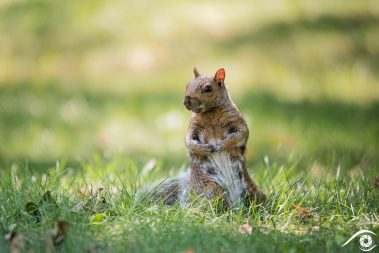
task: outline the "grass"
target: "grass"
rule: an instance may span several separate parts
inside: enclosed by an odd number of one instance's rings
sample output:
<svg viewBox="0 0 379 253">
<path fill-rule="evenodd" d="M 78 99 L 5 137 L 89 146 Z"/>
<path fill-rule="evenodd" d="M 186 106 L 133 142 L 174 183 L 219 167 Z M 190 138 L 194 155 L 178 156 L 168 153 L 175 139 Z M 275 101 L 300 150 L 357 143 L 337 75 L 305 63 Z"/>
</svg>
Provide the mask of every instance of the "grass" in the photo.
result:
<svg viewBox="0 0 379 253">
<path fill-rule="evenodd" d="M 94 247 L 98 248 L 100 252 L 181 252 L 192 249 L 196 252 L 306 252 L 357 252 L 357 246 L 354 242 L 344 248 L 340 247 L 354 232 L 364 228 L 378 233 L 378 210 L 379 190 L 371 185 L 371 177 L 375 175 L 369 168 L 350 177 L 326 173 L 318 176 L 300 172 L 298 163 L 277 164 L 267 160 L 254 167 L 253 176 L 268 193 L 270 199 L 263 205 L 253 205 L 245 209 L 238 209 L 221 212 L 214 208 L 214 203 L 205 200 L 192 202 L 187 208 L 176 206 L 166 206 L 144 202 L 135 203 L 135 190 L 145 181 L 151 182 L 155 176 L 159 176 L 159 165 L 147 176 L 140 173 L 141 168 L 135 162 L 116 157 L 109 161 L 96 158 L 87 164 L 83 164 L 81 169 L 68 167 L 58 164 L 42 174 L 35 175 L 28 167 L 12 167 L 12 173 L 2 173 L 0 201 L 2 213 L 1 220 L 1 232 L 5 234 L 10 228 L 15 229 L 24 235 L 30 252 L 40 252 L 44 250 L 44 232 L 54 227 L 57 219 L 69 221 L 69 231 L 65 242 L 58 248 L 62 252 L 84 252 Z M 101 223 L 92 222 L 97 211 L 91 207 L 77 212 L 71 211 L 83 198 L 83 187 L 95 189 L 101 185 L 104 189 L 98 197 L 106 199 L 106 205 L 100 212 L 106 214 Z M 40 207 L 42 219 L 39 223 L 33 222 L 33 216 L 25 211 L 25 204 L 31 201 L 38 203 L 46 191 L 51 191 L 58 208 L 51 210 Z M 299 205 L 318 215 L 317 219 L 305 219 L 300 217 L 297 211 L 293 208 L 294 204 Z M 240 226 L 246 224 L 252 226 L 252 233 L 240 232 Z M 0 248 L 7 249 L 7 243 L 1 239 Z"/>
<path fill-rule="evenodd" d="M 309 2 L 288 0 L 280 3 L 265 1 L 163 1 L 146 3 L 139 1 L 4 1 L 0 5 L 0 252 L 10 252 L 9 243 L 3 238 L 9 231 L 17 231 L 23 235 L 29 252 L 45 252 L 45 231 L 53 228 L 59 219 L 70 223 L 66 241 L 57 248 L 59 252 L 186 252 L 342 252 L 358 252 L 357 240 L 344 247 L 340 247 L 352 234 L 361 229 L 369 229 L 379 235 L 379 189 L 370 182 L 379 172 L 379 74 L 379 10 L 375 1 L 335 1 Z M 226 68 L 226 80 L 232 97 L 247 119 L 251 134 L 247 147 L 248 168 L 256 181 L 269 196 L 268 203 L 222 212 L 216 209 L 215 204 L 204 200 L 195 201 L 189 207 L 167 206 L 145 202 L 135 204 L 135 193 L 139 187 L 174 175 L 188 167 L 184 138 L 190 115 L 182 104 L 185 84 L 192 78 L 192 69 L 196 64 L 202 73 L 213 74 L 218 67 Z M 101 185 L 104 189 L 95 200 L 81 193 L 85 189 L 98 189 Z M 39 205 L 40 216 L 24 210 L 29 201 Z M 311 212 L 309 219 L 302 218 L 293 205 L 299 206 Z M 89 199 L 89 208 L 73 213 L 72 208 Z M 48 190 L 52 195 L 52 204 L 41 200 Z M 104 211 L 95 207 L 96 200 L 105 200 Z M 251 233 L 240 231 L 242 226 L 253 229 Z"/>
</svg>

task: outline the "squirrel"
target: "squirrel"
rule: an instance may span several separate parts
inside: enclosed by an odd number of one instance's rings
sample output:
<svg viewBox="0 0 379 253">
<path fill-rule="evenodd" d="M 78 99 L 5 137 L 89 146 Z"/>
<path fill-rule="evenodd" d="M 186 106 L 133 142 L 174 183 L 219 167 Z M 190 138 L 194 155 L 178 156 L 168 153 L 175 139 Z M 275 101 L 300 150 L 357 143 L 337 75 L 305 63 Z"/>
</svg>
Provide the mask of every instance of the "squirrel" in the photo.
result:
<svg viewBox="0 0 379 253">
<path fill-rule="evenodd" d="M 186 145 L 189 151 L 190 171 L 180 177 L 164 181 L 156 191 L 155 197 L 163 198 L 165 204 L 171 204 L 178 201 L 182 204 L 186 204 L 190 193 L 197 195 L 204 195 L 212 199 L 220 197 L 223 207 L 240 207 L 244 204 L 246 199 L 252 201 L 256 200 L 262 202 L 266 200 L 266 196 L 256 185 L 248 173 L 246 166 L 246 145 L 249 135 L 249 129 L 243 116 L 229 95 L 225 80 L 225 72 L 223 68 L 218 69 L 213 77 L 200 75 L 198 70 L 195 66 L 194 71 L 195 78 L 187 84 L 184 100 L 184 106 L 192 112 L 191 118 L 186 136 Z"/>
<path fill-rule="evenodd" d="M 246 145 L 249 135 L 249 130 L 245 120 L 237 107 L 229 95 L 227 87 L 225 83 L 225 69 L 219 68 L 213 77 L 201 76 L 197 68 L 193 68 L 195 77 L 187 86 L 184 99 L 184 104 L 187 109 L 192 111 L 191 119 L 186 136 L 186 144 L 189 152 L 191 172 L 190 172 L 192 191 L 196 194 L 201 194 L 205 193 L 209 194 L 213 197 L 222 195 L 226 206 L 241 206 L 246 196 L 251 200 L 265 201 L 266 195 L 258 188 L 248 173 L 246 166 Z"/>
</svg>

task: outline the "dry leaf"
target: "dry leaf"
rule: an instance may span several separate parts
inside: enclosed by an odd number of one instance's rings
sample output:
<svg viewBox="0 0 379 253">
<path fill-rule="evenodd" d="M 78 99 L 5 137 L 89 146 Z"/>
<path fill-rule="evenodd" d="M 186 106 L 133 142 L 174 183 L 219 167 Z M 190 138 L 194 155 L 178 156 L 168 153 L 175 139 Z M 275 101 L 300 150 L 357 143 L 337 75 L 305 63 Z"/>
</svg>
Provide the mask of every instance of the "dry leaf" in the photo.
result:
<svg viewBox="0 0 379 253">
<path fill-rule="evenodd" d="M 104 222 L 106 215 L 103 213 L 97 213 L 99 214 L 95 214 L 91 219 L 92 222 L 95 223 L 100 223 Z"/>
<path fill-rule="evenodd" d="M 64 241 L 67 236 L 68 227 L 69 227 L 68 223 L 65 221 L 58 221 L 55 229 L 51 230 L 45 232 L 45 240 L 46 252 L 56 252 L 56 248 L 55 247 L 59 245 Z"/>
<path fill-rule="evenodd" d="M 94 211 L 95 209 L 96 211 L 95 207 L 99 209 L 100 209 L 101 201 L 98 205 L 98 199 L 97 199 L 99 194 L 103 189 L 103 187 L 99 187 L 97 190 L 93 191 L 92 188 L 88 191 L 81 188 L 79 193 L 83 196 L 85 197 L 85 199 L 79 202 L 76 206 L 71 209 L 71 212 L 79 212 L 84 210 L 88 210 L 92 209 Z M 92 203 L 96 198 L 96 202 L 93 207 L 92 205 L 93 203 Z M 105 203 L 105 198 L 104 201 Z"/>
<path fill-rule="evenodd" d="M 62 221 L 58 221 L 57 224 L 56 233 L 53 239 L 54 239 L 54 244 L 57 245 L 58 245 L 63 242 L 67 235 L 68 228 L 69 226 L 67 222 L 60 220 Z"/>
<path fill-rule="evenodd" d="M 312 226 L 311 230 L 314 231 L 319 231 L 320 229 L 321 228 L 317 225 L 313 225 L 315 226 Z"/>
<path fill-rule="evenodd" d="M 33 219 L 36 223 L 40 222 L 42 218 L 42 216 L 40 211 L 38 205 L 33 202 L 27 202 L 25 206 L 25 210 Z"/>
<path fill-rule="evenodd" d="M 373 178 L 371 183 L 374 188 L 378 188 L 379 186 L 379 176 L 377 176 Z"/>
<path fill-rule="evenodd" d="M 85 187 L 81 187 L 78 193 L 79 194 L 83 197 L 86 197 L 87 195 L 88 189 Z"/>
<path fill-rule="evenodd" d="M 319 218 L 319 216 L 315 213 L 311 212 L 305 208 L 301 207 L 297 205 L 293 205 L 293 207 L 296 211 L 298 215 L 299 219 L 303 220 L 304 222 L 307 219 L 311 219 L 318 220 Z"/>
<path fill-rule="evenodd" d="M 10 246 L 10 252 L 13 253 L 19 253 L 24 251 L 25 245 L 24 237 L 19 233 L 14 231 L 5 235 L 5 239 L 9 242 Z"/>
<path fill-rule="evenodd" d="M 194 253 L 196 252 L 192 249 L 194 248 L 187 248 L 186 251 L 185 249 L 183 253 Z"/>
<path fill-rule="evenodd" d="M 250 234 L 252 233 L 253 227 L 249 224 L 241 224 L 243 225 L 239 225 L 238 229 L 240 233 L 245 234 Z"/>
<path fill-rule="evenodd" d="M 101 191 L 103 191 L 104 188 L 100 186 L 97 190 L 94 190 L 92 187 L 90 188 L 81 187 L 78 193 L 80 195 L 85 198 L 91 198 L 89 197 L 96 198 Z"/>
<path fill-rule="evenodd" d="M 25 210 L 30 216 L 33 220 L 33 221 L 37 223 L 41 221 L 42 220 L 42 216 L 41 211 L 48 212 L 57 211 L 58 207 L 57 203 L 56 202 L 52 196 L 50 191 L 46 191 L 43 195 L 38 205 L 36 203 L 32 202 L 27 202 L 25 206 Z"/>
</svg>

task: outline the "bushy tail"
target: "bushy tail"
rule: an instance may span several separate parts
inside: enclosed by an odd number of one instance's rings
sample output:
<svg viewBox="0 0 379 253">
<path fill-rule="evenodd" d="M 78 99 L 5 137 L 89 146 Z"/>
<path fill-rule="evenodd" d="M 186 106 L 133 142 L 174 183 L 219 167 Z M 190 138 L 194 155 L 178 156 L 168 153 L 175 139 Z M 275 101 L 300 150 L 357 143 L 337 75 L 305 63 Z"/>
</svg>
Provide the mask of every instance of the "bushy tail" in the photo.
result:
<svg viewBox="0 0 379 253">
<path fill-rule="evenodd" d="M 182 206 L 186 205 L 188 201 L 188 197 L 191 190 L 190 177 L 190 172 L 185 172 L 177 177 L 169 179 L 166 179 L 160 182 L 156 183 L 150 184 L 144 187 L 136 193 L 135 204 L 137 204 L 142 201 L 150 201 L 157 202 L 162 201 L 164 204 L 171 205 L 177 202 L 179 202 Z"/>
</svg>

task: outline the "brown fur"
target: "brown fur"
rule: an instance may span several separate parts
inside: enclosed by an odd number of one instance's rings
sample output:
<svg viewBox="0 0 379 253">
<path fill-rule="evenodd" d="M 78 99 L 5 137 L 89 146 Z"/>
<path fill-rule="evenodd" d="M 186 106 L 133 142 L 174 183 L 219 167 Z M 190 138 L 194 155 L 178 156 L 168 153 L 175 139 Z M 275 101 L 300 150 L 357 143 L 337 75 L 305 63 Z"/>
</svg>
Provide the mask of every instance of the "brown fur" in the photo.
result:
<svg viewBox="0 0 379 253">
<path fill-rule="evenodd" d="M 191 168 L 191 179 L 192 191 L 196 194 L 205 194 L 212 198 L 218 196 L 224 197 L 224 190 L 223 186 L 215 182 L 210 175 L 214 172 L 207 162 L 209 156 L 213 153 L 226 151 L 231 160 L 235 161 L 242 165 L 242 171 L 237 171 L 239 179 L 246 185 L 247 195 L 250 200 L 264 201 L 266 197 L 264 193 L 260 191 L 248 173 L 246 166 L 246 145 L 249 135 L 249 131 L 246 122 L 238 109 L 230 97 L 226 86 L 224 82 L 225 77 L 225 73 L 224 69 L 219 69 L 216 73 L 214 77 L 204 77 L 200 75 L 198 69 L 194 69 L 195 78 L 187 85 L 184 102 L 187 109 L 192 111 L 191 118 L 186 137 L 186 144 L 188 148 Z M 212 143 L 213 140 L 221 140 L 217 143 Z M 225 205 L 228 205 L 228 201 L 224 200 Z"/>
</svg>

